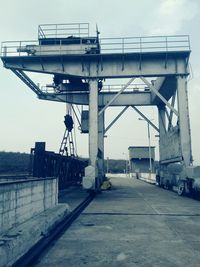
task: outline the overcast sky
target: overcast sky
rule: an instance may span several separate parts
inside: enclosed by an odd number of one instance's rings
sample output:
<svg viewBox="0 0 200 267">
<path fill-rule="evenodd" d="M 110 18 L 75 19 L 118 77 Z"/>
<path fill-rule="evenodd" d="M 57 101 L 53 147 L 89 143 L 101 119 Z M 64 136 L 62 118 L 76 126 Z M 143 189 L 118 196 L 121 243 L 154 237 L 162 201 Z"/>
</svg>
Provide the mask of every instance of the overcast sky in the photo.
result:
<svg viewBox="0 0 200 267">
<path fill-rule="evenodd" d="M 97 22 L 102 37 L 115 37 L 136 36 L 157 35 L 190 34 L 192 52 L 190 60 L 192 70 L 188 86 L 190 118 L 191 123 L 193 155 L 196 163 L 200 163 L 200 145 L 199 138 L 200 122 L 199 118 L 200 110 L 200 55 L 199 51 L 200 43 L 199 31 L 200 25 L 200 2 L 196 0 L 142 0 L 138 1 L 134 0 L 125 0 L 121 1 L 111 0 L 103 0 L 99 1 L 95 0 L 75 0 L 71 1 L 67 0 L 58 0 L 52 1 L 42 0 L 19 0 L 10 0 L 6 1 L 0 0 L 1 13 L 0 20 L 0 41 L 15 40 L 32 40 L 37 39 L 37 28 L 39 24 L 48 23 L 61 23 L 84 22 L 90 23 L 90 30 L 94 33 Z M 59 103 L 46 102 L 38 99 L 34 93 L 10 71 L 4 68 L 1 62 L 0 71 L 0 121 L 1 125 L 0 138 L 0 151 L 10 151 L 29 152 L 30 148 L 34 146 L 34 141 L 46 141 L 48 150 L 58 151 L 64 129 L 63 118 L 65 114 L 65 104 Z M 105 147 L 106 157 L 115 158 L 125 158 L 128 153 L 128 147 L 136 145 L 148 145 L 146 123 L 138 120 L 138 115 L 133 112 L 130 108 L 123 116 L 113 127 L 108 133 L 105 142 Z M 87 141 L 87 135 L 80 136 L 77 128 L 77 138 L 79 155 L 86 156 L 88 152 Z M 108 124 L 121 109 L 113 108 L 106 113 L 106 124 Z M 150 107 L 143 110 L 148 117 L 157 121 L 156 108 Z M 158 146 L 158 141 L 155 137 L 156 132 L 152 128 L 151 133 L 152 145 Z"/>
</svg>

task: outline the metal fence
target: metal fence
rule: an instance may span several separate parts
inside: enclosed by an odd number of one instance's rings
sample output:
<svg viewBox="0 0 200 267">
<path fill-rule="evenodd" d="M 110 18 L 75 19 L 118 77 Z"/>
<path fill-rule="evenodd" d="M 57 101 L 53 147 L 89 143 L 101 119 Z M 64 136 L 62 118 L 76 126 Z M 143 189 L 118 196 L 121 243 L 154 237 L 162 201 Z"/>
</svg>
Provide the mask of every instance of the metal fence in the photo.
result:
<svg viewBox="0 0 200 267">
<path fill-rule="evenodd" d="M 130 85 L 126 88 L 126 90 L 124 91 L 129 92 L 145 91 L 149 91 L 151 89 L 145 85 L 147 84 L 141 83 L 134 83 Z M 102 92 L 117 92 L 121 90 L 124 86 L 124 84 L 105 84 L 107 85 L 103 85 L 103 87 L 101 91 Z"/>
<path fill-rule="evenodd" d="M 68 90 L 60 89 L 52 84 L 50 84 L 46 86 L 41 86 L 40 89 L 43 94 L 55 94 L 59 95 L 64 94 L 64 95 L 72 93 L 78 93 L 78 94 L 82 93 L 86 94 L 85 93 L 89 92 L 88 90 L 80 91 Z M 150 89 L 146 84 L 142 83 L 133 83 L 127 87 L 125 91 L 128 92 L 140 92 L 149 91 Z M 119 92 L 124 86 L 124 84 L 103 84 L 103 86 L 101 90 L 102 93 L 112 93 Z"/>
<path fill-rule="evenodd" d="M 49 177 L 57 177 L 58 179 L 59 189 L 63 189 L 69 187 L 67 186 L 81 184 L 84 173 L 84 169 L 87 165 L 87 162 L 74 157 L 64 156 L 53 152 L 45 151 L 45 143 L 41 142 L 37 142 L 34 149 L 31 149 L 32 169 L 32 177 L 40 177 L 44 178 Z"/>
<path fill-rule="evenodd" d="M 38 26 L 38 39 L 49 38 L 65 38 L 68 36 L 73 36 L 84 37 L 82 36 L 88 37 L 89 35 L 89 23 L 69 23 L 67 24 L 42 24 Z"/>
<path fill-rule="evenodd" d="M 150 52 L 157 52 L 180 51 L 186 51 L 190 50 L 190 43 L 189 36 L 187 35 L 178 35 L 174 36 L 155 36 L 137 37 L 115 38 L 104 38 L 100 39 L 100 45 L 102 54 L 103 53 L 126 53 L 137 52 L 141 53 Z"/>
<path fill-rule="evenodd" d="M 166 52 L 190 51 L 190 40 L 188 35 L 177 35 L 175 36 L 160 36 L 138 37 L 114 38 L 103 38 L 99 39 L 100 51 L 98 48 L 96 54 L 117 54 L 139 53 L 162 52 Z M 39 55 L 37 56 L 53 55 L 84 54 L 91 55 L 95 55 L 94 49 L 96 44 L 85 44 L 84 38 L 79 38 L 79 42 L 72 46 L 70 45 L 64 44 L 65 40 L 57 38 L 54 36 L 55 40 L 59 40 L 59 42 L 57 41 L 56 45 L 44 45 L 40 44 L 38 40 L 36 41 L 16 41 L 2 42 L 1 49 L 1 57 L 16 56 L 32 56 Z M 87 48 L 92 48 L 93 53 L 89 54 Z M 41 37 L 44 34 L 41 29 L 40 33 Z"/>
</svg>

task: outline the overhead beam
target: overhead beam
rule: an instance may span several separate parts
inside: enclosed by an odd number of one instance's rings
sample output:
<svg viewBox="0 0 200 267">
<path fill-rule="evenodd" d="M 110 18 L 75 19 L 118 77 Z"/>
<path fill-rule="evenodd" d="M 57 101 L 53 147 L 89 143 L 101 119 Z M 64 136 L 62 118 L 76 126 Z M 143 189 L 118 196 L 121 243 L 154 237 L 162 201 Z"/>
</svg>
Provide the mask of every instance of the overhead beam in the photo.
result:
<svg viewBox="0 0 200 267">
<path fill-rule="evenodd" d="M 141 76 L 140 79 L 149 87 L 151 91 L 155 93 L 162 101 L 165 105 L 167 105 L 169 109 L 173 111 L 178 117 L 179 115 L 179 114 L 177 110 L 169 104 L 167 100 L 157 91 L 151 83 L 149 83 L 149 81 L 145 78 Z"/>
<path fill-rule="evenodd" d="M 126 106 L 116 117 L 107 127 L 105 130 L 105 134 L 115 123 L 122 115 L 128 108 L 130 106 Z"/>
<path fill-rule="evenodd" d="M 109 106 L 124 106 L 131 105 L 144 106 L 148 106 L 152 105 L 151 102 L 151 93 L 149 92 L 123 92 L 123 94 L 119 95 L 119 97 Z M 62 94 L 52 93 L 47 93 L 39 96 L 39 99 L 53 101 L 76 104 L 79 105 L 88 105 L 89 101 L 89 96 L 88 92 L 79 92 L 75 93 L 71 93 L 67 94 L 63 93 Z M 109 92 L 105 92 L 103 93 L 99 93 L 98 102 L 99 107 L 102 107 L 106 105 L 113 97 L 116 93 Z"/>
<path fill-rule="evenodd" d="M 79 118 L 75 110 L 73 105 L 71 105 L 71 107 L 73 111 L 77 121 L 79 125 L 79 127 L 81 127 L 81 123 Z"/>
<path fill-rule="evenodd" d="M 170 114 L 168 112 L 167 108 L 165 106 L 165 112 L 168 119 L 168 123 L 170 119 Z"/>
<path fill-rule="evenodd" d="M 151 120 L 150 120 L 138 109 L 134 106 L 131 106 L 137 113 L 151 125 L 159 134 L 159 129 L 153 124 Z"/>
<path fill-rule="evenodd" d="M 168 101 L 174 94 L 174 93 L 176 90 L 177 84 L 176 77 L 174 76 L 169 76 L 165 77 L 159 77 L 154 81 L 153 85 L 156 90 Z M 162 103 L 162 101 L 153 91 L 152 93 L 152 103 L 158 105 Z"/>
<path fill-rule="evenodd" d="M 121 89 L 118 93 L 116 93 L 114 97 L 101 109 L 98 115 L 100 116 L 109 106 L 113 103 L 126 88 L 135 80 L 135 78 L 131 78 Z"/>
<path fill-rule="evenodd" d="M 26 84 L 31 90 L 39 96 L 43 94 L 43 93 L 37 85 L 24 73 L 25 72 L 21 70 L 11 69 L 12 72 Z"/>
<path fill-rule="evenodd" d="M 5 68 L 12 68 L 34 72 L 54 74 L 63 74 L 71 76 L 75 76 L 85 78 L 127 78 L 144 76 L 142 77 L 156 77 L 172 75 L 188 75 L 189 73 L 187 63 L 190 53 L 189 51 L 179 51 L 173 52 L 167 51 L 167 59 L 166 58 L 166 53 L 155 52 L 143 53 L 112 54 L 86 55 L 57 55 L 25 56 L 3 57 L 2 58 Z M 166 65 L 166 60 L 167 60 L 167 68 Z"/>
<path fill-rule="evenodd" d="M 172 125 L 173 112 L 174 111 L 170 110 L 169 120 L 168 129 L 169 130 Z M 172 101 L 171 104 L 174 108 L 176 97 L 176 91 L 172 97 Z"/>
<path fill-rule="evenodd" d="M 155 80 L 153 81 L 153 85 L 156 90 L 159 91 L 160 91 L 160 90 L 164 83 L 167 77 L 165 76 L 163 77 L 159 77 Z M 157 95 L 153 92 L 152 93 L 152 103 L 156 101 L 154 100 L 157 99 Z M 159 98 L 158 98 L 159 100 L 161 99 Z"/>
</svg>

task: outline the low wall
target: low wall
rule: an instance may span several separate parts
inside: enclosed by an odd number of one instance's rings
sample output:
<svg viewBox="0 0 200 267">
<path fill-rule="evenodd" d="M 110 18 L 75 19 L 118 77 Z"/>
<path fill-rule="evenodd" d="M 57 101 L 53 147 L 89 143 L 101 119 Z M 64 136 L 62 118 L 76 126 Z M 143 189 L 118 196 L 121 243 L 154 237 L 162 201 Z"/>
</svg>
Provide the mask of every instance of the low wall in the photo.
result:
<svg viewBox="0 0 200 267">
<path fill-rule="evenodd" d="M 58 186 L 56 178 L 46 178 L 44 179 L 36 179 L 22 180 L 6 182 L 0 182 L 0 234 L 4 233 L 11 228 L 18 225 L 35 216 L 47 210 L 56 206 L 58 202 Z"/>
<path fill-rule="evenodd" d="M 29 175 L 0 175 L 0 183 L 5 182 L 20 180 L 34 179 L 33 178 L 33 177 Z"/>
<path fill-rule="evenodd" d="M 128 173 L 106 173 L 106 177 L 111 178 L 130 178 L 130 174 Z"/>
<path fill-rule="evenodd" d="M 132 173 L 129 175 L 133 178 L 137 178 L 144 181 L 155 184 L 156 182 L 156 174 L 154 173 Z"/>
</svg>

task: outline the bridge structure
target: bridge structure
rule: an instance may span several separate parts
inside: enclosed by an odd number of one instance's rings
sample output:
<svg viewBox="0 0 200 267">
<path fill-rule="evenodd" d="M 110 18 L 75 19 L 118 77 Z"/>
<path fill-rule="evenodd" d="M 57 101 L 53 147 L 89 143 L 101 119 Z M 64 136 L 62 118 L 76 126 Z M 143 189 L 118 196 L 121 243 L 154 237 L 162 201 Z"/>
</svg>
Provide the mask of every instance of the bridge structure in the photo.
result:
<svg viewBox="0 0 200 267">
<path fill-rule="evenodd" d="M 105 134 L 127 109 L 131 108 L 142 116 L 158 133 L 159 138 L 160 170 L 159 176 L 160 180 L 167 180 L 169 175 L 169 165 L 178 164 L 187 168 L 192 165 L 191 138 L 188 106 L 187 87 L 187 80 L 189 73 L 190 39 L 187 35 L 172 36 L 133 37 L 123 38 L 99 38 L 99 31 L 96 36 L 89 36 L 89 25 L 85 23 L 76 24 L 40 25 L 38 29 L 38 41 L 2 42 L 1 57 L 5 68 L 9 69 L 17 76 L 37 95 L 39 99 L 88 106 L 86 121 L 88 118 L 88 128 L 85 132 L 89 132 L 89 166 L 86 167 L 83 179 L 83 185 L 86 189 L 99 190 L 105 176 L 103 163 L 104 157 L 104 138 Z M 31 72 L 53 75 L 53 82 L 51 86 L 39 87 L 27 74 Z M 120 106 L 124 107 L 110 125 L 105 126 L 104 120 L 106 109 L 115 106 Z M 155 125 L 140 109 L 140 106 L 157 106 L 159 125 Z M 122 85 L 107 85 L 111 79 L 115 79 L 116 83 L 126 80 Z M 177 173 L 172 173 L 172 179 L 177 179 Z"/>
</svg>

